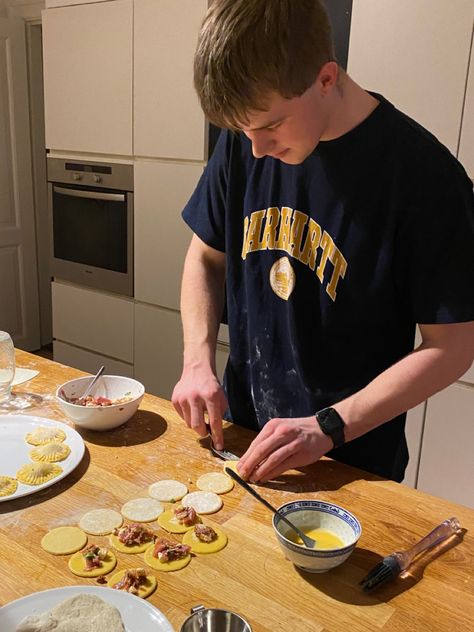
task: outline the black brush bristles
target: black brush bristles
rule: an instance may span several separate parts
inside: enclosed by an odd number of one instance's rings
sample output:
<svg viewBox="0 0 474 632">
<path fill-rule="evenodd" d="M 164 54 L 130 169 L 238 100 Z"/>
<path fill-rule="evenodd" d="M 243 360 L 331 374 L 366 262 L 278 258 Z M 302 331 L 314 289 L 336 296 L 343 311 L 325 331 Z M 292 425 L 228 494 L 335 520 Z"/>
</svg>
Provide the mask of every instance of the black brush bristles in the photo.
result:
<svg viewBox="0 0 474 632">
<path fill-rule="evenodd" d="M 365 592 L 369 592 L 384 583 L 393 579 L 399 575 L 402 569 L 401 569 L 400 564 L 396 557 L 391 555 L 386 557 L 372 569 L 369 572 L 363 579 L 359 582 Z"/>
</svg>

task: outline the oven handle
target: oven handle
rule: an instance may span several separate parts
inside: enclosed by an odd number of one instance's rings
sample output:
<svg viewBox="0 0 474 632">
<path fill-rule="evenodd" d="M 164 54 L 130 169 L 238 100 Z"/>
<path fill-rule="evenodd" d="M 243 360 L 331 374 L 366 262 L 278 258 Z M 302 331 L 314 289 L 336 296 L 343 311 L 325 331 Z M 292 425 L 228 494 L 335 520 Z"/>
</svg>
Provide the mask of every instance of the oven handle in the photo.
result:
<svg viewBox="0 0 474 632">
<path fill-rule="evenodd" d="M 65 188 L 63 187 L 53 186 L 53 191 L 67 196 L 83 198 L 93 199 L 122 202 L 125 201 L 125 194 L 116 194 L 82 190 Z"/>
</svg>

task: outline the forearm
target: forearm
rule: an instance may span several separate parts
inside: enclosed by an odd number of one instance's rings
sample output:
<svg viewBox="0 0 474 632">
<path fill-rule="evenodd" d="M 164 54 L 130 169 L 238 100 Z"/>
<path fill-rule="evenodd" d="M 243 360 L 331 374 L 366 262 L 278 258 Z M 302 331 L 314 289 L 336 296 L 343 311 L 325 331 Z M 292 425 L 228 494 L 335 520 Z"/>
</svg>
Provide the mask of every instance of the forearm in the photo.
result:
<svg viewBox="0 0 474 632">
<path fill-rule="evenodd" d="M 181 312 L 183 325 L 184 347 L 184 367 L 194 366 L 207 362 L 215 372 L 215 355 L 217 336 L 224 305 L 224 290 L 225 276 L 224 255 L 213 250 L 211 255 L 203 249 L 195 237 L 188 251 L 184 267 L 181 294 Z"/>
<path fill-rule="evenodd" d="M 347 441 L 357 438 L 374 428 L 419 404 L 460 377 L 468 368 L 472 359 L 472 339 L 469 353 L 469 346 L 458 345 L 424 343 L 414 351 L 383 372 L 365 387 L 353 395 L 334 405 L 346 423 L 345 435 Z"/>
</svg>

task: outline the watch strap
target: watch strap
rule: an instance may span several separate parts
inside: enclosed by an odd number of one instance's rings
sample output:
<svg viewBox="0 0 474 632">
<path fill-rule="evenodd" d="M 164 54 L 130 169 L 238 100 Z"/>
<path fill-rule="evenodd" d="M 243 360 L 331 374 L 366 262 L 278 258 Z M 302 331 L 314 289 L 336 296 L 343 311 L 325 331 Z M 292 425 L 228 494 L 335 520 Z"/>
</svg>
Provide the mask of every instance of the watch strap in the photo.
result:
<svg viewBox="0 0 474 632">
<path fill-rule="evenodd" d="M 345 442 L 345 437 L 344 432 L 345 424 L 343 419 L 335 409 L 331 407 L 323 408 L 315 414 L 317 421 L 323 433 L 331 437 L 335 448 L 342 446 Z"/>
</svg>

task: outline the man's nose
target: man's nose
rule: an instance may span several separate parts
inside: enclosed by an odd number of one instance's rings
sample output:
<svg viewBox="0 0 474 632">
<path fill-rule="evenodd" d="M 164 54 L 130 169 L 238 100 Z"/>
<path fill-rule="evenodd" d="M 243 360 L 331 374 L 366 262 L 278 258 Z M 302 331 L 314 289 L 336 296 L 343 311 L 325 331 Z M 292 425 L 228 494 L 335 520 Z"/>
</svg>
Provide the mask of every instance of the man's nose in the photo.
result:
<svg viewBox="0 0 474 632">
<path fill-rule="evenodd" d="M 260 158 L 265 156 L 271 153 L 272 148 L 274 145 L 274 141 L 265 130 L 260 130 L 247 134 L 252 143 L 252 153 L 255 158 Z"/>
</svg>

